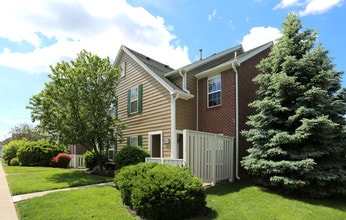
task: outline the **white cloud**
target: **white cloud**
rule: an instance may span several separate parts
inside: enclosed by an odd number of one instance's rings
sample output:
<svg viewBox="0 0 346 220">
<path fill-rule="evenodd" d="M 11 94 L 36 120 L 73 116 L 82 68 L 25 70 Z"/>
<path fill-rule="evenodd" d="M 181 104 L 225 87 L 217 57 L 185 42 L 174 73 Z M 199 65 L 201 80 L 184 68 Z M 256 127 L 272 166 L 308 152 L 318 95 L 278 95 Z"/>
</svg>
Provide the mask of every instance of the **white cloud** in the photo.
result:
<svg viewBox="0 0 346 220">
<path fill-rule="evenodd" d="M 113 61 L 121 45 L 123 44 L 135 50 L 174 67 L 185 65 L 189 63 L 188 50 L 186 46 L 175 44 L 176 37 L 171 32 L 173 28 L 166 25 L 163 18 L 151 15 L 148 11 L 141 7 L 133 7 L 124 0 L 101 0 L 97 1 L 91 0 L 54 0 L 50 1 L 40 0 L 14 0 L 16 1 L 0 2 L 0 37 L 15 43 L 27 42 L 34 46 L 33 50 L 27 52 L 15 51 L 9 46 L 5 48 L 0 48 L 0 66 L 11 67 L 33 73 L 49 72 L 49 65 L 54 65 L 63 59 L 68 60 L 74 58 L 83 48 L 102 57 L 108 56 Z M 53 44 L 47 45 L 42 36 L 57 39 Z"/>
<path fill-rule="evenodd" d="M 294 6 L 300 5 L 299 0 L 282 0 L 281 2 L 274 6 L 274 9 L 281 9 Z"/>
<path fill-rule="evenodd" d="M 328 11 L 334 7 L 342 6 L 343 0 L 282 0 L 281 2 L 274 6 L 274 10 L 278 9 L 282 9 L 294 7 L 298 7 L 303 8 L 303 10 L 299 10 L 298 13 L 301 16 L 322 14 Z"/>
<path fill-rule="evenodd" d="M 274 41 L 278 39 L 282 35 L 279 29 L 272 27 L 268 26 L 270 27 L 255 27 L 251 28 L 250 33 L 244 36 L 242 42 L 243 47 L 245 51 L 249 50 L 256 47 L 266 43 L 270 41 Z"/>
<path fill-rule="evenodd" d="M 305 9 L 301 11 L 299 11 L 299 14 L 300 16 L 304 16 L 310 14 L 316 15 L 318 14 L 322 14 L 328 11 L 332 8 L 337 6 L 341 6 L 343 0 L 308 0 Z"/>
<path fill-rule="evenodd" d="M 211 21 L 212 21 L 212 19 L 216 16 L 217 12 L 217 11 L 215 8 L 212 13 L 208 15 L 208 20 Z"/>
</svg>

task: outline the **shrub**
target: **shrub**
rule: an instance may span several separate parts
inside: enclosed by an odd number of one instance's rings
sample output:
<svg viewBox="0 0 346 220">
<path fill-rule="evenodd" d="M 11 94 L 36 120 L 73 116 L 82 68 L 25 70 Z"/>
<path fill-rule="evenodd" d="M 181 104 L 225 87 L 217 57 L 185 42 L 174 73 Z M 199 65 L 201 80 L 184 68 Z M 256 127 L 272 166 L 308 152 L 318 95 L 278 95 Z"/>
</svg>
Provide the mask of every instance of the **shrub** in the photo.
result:
<svg viewBox="0 0 346 220">
<path fill-rule="evenodd" d="M 150 156 L 150 154 L 145 150 L 141 147 L 137 146 L 127 146 L 123 148 L 116 154 L 115 155 L 114 160 L 115 166 L 115 170 L 120 170 L 122 167 L 130 165 L 134 165 L 145 161 L 145 158 Z"/>
<path fill-rule="evenodd" d="M 119 188 L 124 203 L 130 205 L 137 213 L 139 215 L 147 219 L 184 219 L 192 216 L 204 208 L 206 203 L 205 200 L 206 197 L 204 188 L 200 179 L 191 174 L 187 169 L 163 164 L 141 163 L 141 164 L 125 167 L 116 174 L 115 181 L 116 188 Z"/>
<path fill-rule="evenodd" d="M 58 155 L 52 158 L 51 163 L 52 166 L 55 167 L 63 168 L 67 168 L 72 158 L 68 153 L 59 153 Z"/>
<path fill-rule="evenodd" d="M 143 178 L 142 175 L 145 175 L 146 172 L 159 164 L 156 163 L 140 163 L 136 165 L 130 165 L 123 168 L 117 172 L 114 179 L 115 187 L 120 191 L 122 199 L 124 204 L 131 206 L 131 194 L 133 186 L 133 182 L 135 178 Z"/>
<path fill-rule="evenodd" d="M 13 158 L 10 160 L 10 166 L 18 166 L 19 165 L 19 161 L 17 157 Z"/>
<path fill-rule="evenodd" d="M 11 141 L 3 147 L 3 158 L 8 165 L 10 165 L 10 160 L 16 157 L 17 157 L 17 152 L 19 148 L 24 147 L 27 142 L 26 138 L 21 140 L 15 140 Z"/>
<path fill-rule="evenodd" d="M 94 169 L 98 164 L 97 158 L 95 153 L 93 152 L 95 151 L 86 151 L 83 155 L 84 163 L 87 169 L 88 168 L 90 170 Z M 103 154 L 102 155 L 102 164 L 104 165 L 108 160 L 108 159 L 107 155 Z"/>
<path fill-rule="evenodd" d="M 59 153 L 65 151 L 65 147 L 57 144 L 51 143 L 45 140 L 38 140 L 40 141 L 29 142 L 23 147 L 19 149 L 17 153 L 19 161 L 22 165 L 29 166 L 50 166 L 51 159 Z"/>
</svg>

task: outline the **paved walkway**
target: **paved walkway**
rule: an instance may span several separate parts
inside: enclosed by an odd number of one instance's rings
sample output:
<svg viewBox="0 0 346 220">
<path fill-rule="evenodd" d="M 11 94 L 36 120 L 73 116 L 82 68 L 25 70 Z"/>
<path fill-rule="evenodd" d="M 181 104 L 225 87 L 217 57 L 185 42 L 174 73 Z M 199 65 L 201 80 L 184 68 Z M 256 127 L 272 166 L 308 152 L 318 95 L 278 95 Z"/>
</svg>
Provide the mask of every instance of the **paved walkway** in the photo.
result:
<svg viewBox="0 0 346 220">
<path fill-rule="evenodd" d="M 5 173 L 2 166 L 2 164 L 0 161 L 0 220 L 18 220 L 18 218 L 14 203 L 28 199 L 36 197 L 45 195 L 52 192 L 63 191 L 79 189 L 95 186 L 114 186 L 114 182 L 110 182 L 90 185 L 74 187 L 61 189 L 51 190 L 40 192 L 31 193 L 18 195 L 12 197 L 10 193 Z"/>
<path fill-rule="evenodd" d="M 32 193 L 17 195 L 13 196 L 12 199 L 14 203 L 32 198 L 42 196 L 52 192 L 65 191 L 79 189 L 91 187 L 96 186 L 114 186 L 114 182 L 108 182 L 106 183 L 102 183 L 90 185 L 73 187 L 69 188 L 58 189 L 45 191 Z"/>
<path fill-rule="evenodd" d="M 3 169 L 1 161 L 0 164 L 0 220 L 18 220 L 17 214 L 16 211 L 9 189 L 7 182 L 7 181 L 4 170 Z"/>
</svg>

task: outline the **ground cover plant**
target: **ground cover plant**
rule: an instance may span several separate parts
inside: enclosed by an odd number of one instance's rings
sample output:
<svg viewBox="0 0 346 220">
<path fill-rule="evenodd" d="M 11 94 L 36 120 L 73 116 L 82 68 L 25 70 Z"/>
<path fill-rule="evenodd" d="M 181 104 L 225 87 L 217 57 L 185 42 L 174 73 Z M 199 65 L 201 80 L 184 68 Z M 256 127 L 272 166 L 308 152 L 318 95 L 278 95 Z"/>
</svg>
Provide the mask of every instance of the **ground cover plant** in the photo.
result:
<svg viewBox="0 0 346 220">
<path fill-rule="evenodd" d="M 93 184 L 104 182 L 109 182 L 113 180 L 111 177 L 100 176 L 87 174 L 84 170 L 78 169 L 67 169 L 44 167 L 36 167 L 14 166 L 9 166 L 3 165 L 4 170 L 8 174 L 7 179 L 10 189 L 12 195 L 15 195 L 33 192 L 43 191 L 47 190 L 63 188 Z"/>
</svg>

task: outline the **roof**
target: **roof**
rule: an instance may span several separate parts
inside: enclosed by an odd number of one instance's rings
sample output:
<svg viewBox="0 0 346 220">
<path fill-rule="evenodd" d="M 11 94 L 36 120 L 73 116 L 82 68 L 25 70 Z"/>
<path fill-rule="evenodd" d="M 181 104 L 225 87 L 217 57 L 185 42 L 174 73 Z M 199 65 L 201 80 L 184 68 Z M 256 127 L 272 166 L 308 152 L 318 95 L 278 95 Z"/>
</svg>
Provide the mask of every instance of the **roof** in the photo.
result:
<svg viewBox="0 0 346 220">
<path fill-rule="evenodd" d="M 208 57 L 192 63 L 165 74 L 166 77 L 172 76 L 178 74 L 179 70 L 183 70 L 186 72 L 192 72 L 190 71 L 196 72 L 211 68 L 229 60 L 233 58 L 238 54 L 240 54 L 244 52 L 242 45 L 241 44 L 236 46 L 235 46 L 224 51 L 217 53 L 214 54 Z"/>
<path fill-rule="evenodd" d="M 170 80 L 169 77 L 178 75 L 181 70 L 188 73 L 195 74 L 196 78 L 201 78 L 213 72 L 219 71 L 230 67 L 234 61 L 238 65 L 273 45 L 273 42 L 269 42 L 251 50 L 244 52 L 242 45 L 238 45 L 234 47 L 228 49 L 219 53 L 216 53 L 208 57 L 192 63 L 177 69 L 174 69 L 165 64 L 164 64 L 138 52 L 126 47 L 127 46 L 122 45 L 114 62 L 114 66 L 118 66 L 120 61 L 121 56 L 125 53 L 129 55 L 133 59 L 151 75 L 160 83 L 172 94 L 178 94 L 181 98 L 186 99 L 192 98 L 193 96 Z"/>
<path fill-rule="evenodd" d="M 195 73 L 195 77 L 199 79 L 207 77 L 221 72 L 230 68 L 232 68 L 232 65 L 236 64 L 236 66 L 240 66 L 241 64 L 242 63 L 253 57 L 259 53 L 267 49 L 273 45 L 273 42 L 269 42 L 260 46 L 245 52 L 244 52 L 239 55 L 236 54 L 233 58 L 228 60 L 229 61 L 224 62 L 210 68 L 200 71 L 196 74 Z"/>
</svg>

